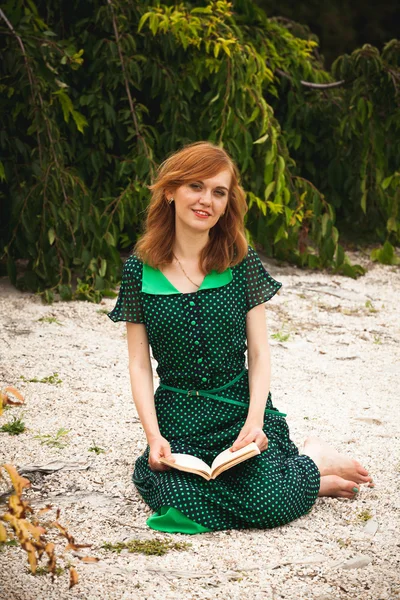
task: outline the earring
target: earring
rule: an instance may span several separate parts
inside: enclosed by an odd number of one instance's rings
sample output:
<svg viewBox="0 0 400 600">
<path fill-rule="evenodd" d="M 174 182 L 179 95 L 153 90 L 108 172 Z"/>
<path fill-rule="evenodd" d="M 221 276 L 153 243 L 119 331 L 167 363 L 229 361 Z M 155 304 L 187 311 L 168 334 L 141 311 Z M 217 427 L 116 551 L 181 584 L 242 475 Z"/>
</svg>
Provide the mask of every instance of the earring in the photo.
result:
<svg viewBox="0 0 400 600">
<path fill-rule="evenodd" d="M 171 204 L 174 200 L 174 198 L 172 197 L 168 200 L 168 204 Z"/>
</svg>

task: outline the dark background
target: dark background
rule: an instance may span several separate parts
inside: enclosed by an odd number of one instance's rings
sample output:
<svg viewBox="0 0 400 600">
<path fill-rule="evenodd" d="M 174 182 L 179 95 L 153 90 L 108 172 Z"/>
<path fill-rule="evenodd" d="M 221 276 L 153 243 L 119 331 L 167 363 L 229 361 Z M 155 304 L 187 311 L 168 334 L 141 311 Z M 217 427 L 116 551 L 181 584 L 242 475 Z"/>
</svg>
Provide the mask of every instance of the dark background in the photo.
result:
<svg viewBox="0 0 400 600">
<path fill-rule="evenodd" d="M 340 54 L 349 53 L 367 43 L 376 46 L 381 50 L 385 43 L 394 38 L 399 37 L 400 27 L 400 0 L 382 0 L 378 2 L 368 2 L 364 0 L 327 0 L 323 1 L 313 0 L 306 2 L 301 2 L 293 0 L 256 0 L 256 4 L 265 10 L 268 17 L 281 16 L 308 26 L 311 32 L 318 36 L 320 43 L 320 51 L 325 59 L 325 65 L 328 69 L 333 62 Z"/>
</svg>

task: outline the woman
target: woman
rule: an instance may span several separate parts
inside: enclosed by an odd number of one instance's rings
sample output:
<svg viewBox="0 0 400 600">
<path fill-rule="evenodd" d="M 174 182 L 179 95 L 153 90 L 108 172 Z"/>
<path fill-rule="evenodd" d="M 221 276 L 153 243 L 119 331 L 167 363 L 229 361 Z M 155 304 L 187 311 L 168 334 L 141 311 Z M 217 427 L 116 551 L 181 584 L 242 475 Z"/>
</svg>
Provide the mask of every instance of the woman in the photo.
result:
<svg viewBox="0 0 400 600">
<path fill-rule="evenodd" d="M 119 296 L 115 308 L 109 315 L 113 321 L 126 321 L 132 394 L 148 441 L 146 452 L 136 460 L 133 480 L 144 500 L 156 513 L 146 521 L 150 527 L 163 531 L 191 533 L 234 528 L 270 528 L 287 523 L 307 513 L 319 494 L 353 499 L 361 484 L 372 482 L 367 472 L 359 463 L 341 455 L 317 438 L 308 438 L 301 456 L 290 438 L 285 416 L 273 407 L 270 391 L 270 361 L 264 305 L 281 287 L 265 270 L 255 251 L 247 244 L 244 231 L 245 193 L 239 184 L 237 168 L 224 150 L 206 141 L 185 146 L 162 164 L 152 190 L 145 231 L 132 256 L 125 263 Z M 208 482 L 197 475 L 169 468 L 160 462 L 161 458 L 171 458 L 171 451 L 195 455 L 209 464 L 224 449 L 236 450 L 254 441 L 262 452 Z M 158 364 L 159 385 L 154 396 L 149 345 Z M 245 366 L 246 346 L 248 351 L 248 370 Z"/>
</svg>

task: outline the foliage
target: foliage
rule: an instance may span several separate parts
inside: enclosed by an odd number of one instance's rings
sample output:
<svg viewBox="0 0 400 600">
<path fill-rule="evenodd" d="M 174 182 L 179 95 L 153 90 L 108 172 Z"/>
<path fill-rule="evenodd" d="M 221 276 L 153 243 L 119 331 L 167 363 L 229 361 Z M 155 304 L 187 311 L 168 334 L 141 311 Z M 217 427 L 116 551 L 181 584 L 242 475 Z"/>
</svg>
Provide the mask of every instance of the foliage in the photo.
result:
<svg viewBox="0 0 400 600">
<path fill-rule="evenodd" d="M 97 455 L 104 453 L 106 453 L 106 452 L 103 448 L 99 447 L 93 440 L 92 445 L 88 450 L 89 452 L 93 452 Z"/>
<path fill-rule="evenodd" d="M 59 377 L 58 373 L 54 372 L 53 374 L 45 377 L 41 379 L 39 379 L 36 377 L 29 379 L 25 378 L 24 376 L 20 376 L 20 379 L 28 383 L 43 383 L 53 385 L 58 385 L 62 383 L 62 381 Z"/>
<path fill-rule="evenodd" d="M 34 515 L 34 510 L 27 501 L 22 499 L 23 490 L 31 485 L 29 480 L 20 476 L 13 465 L 7 464 L 0 468 L 0 478 L 4 477 L 3 469 L 7 472 L 15 492 L 9 497 L 6 512 L 0 515 L 0 547 L 20 545 L 22 549 L 26 551 L 30 570 L 34 575 L 38 569 L 40 574 L 44 569 L 38 564 L 45 554 L 48 560 L 45 568 L 47 572 L 51 573 L 52 577 L 61 573 L 61 568 L 57 563 L 56 544 L 47 540 L 48 529 L 56 530 L 58 534 L 65 538 L 69 542 L 63 551 L 71 550 L 77 552 L 84 548 L 91 547 L 87 544 L 76 544 L 73 536 L 58 521 L 61 511 L 57 510 L 55 521 L 43 525 L 38 517 L 51 510 L 53 506 L 48 506 L 38 512 L 38 516 Z M 78 583 L 78 574 L 74 567 L 70 565 L 70 588 Z M 99 560 L 94 557 L 78 557 L 85 562 L 93 562 Z M 15 537 L 10 537 L 10 529 Z"/>
<path fill-rule="evenodd" d="M 8 433 L 10 435 L 18 435 L 24 432 L 26 428 L 24 423 L 21 419 L 14 416 L 12 420 L 12 421 L 9 422 L 5 424 L 0 427 L 0 431 L 4 433 Z"/>
<path fill-rule="evenodd" d="M 122 550 L 128 550 L 129 553 L 139 553 L 147 555 L 153 555 L 160 556 L 165 554 L 171 550 L 176 550 L 180 551 L 187 550 L 192 544 L 185 542 L 174 542 L 171 540 L 161 540 L 157 539 L 147 540 L 134 539 L 127 542 L 118 542 L 113 544 L 106 541 L 102 546 L 103 550 L 111 551 L 120 554 Z"/>
<path fill-rule="evenodd" d="M 35 436 L 34 435 L 35 439 L 39 439 L 41 444 L 44 445 L 60 449 L 65 448 L 69 444 L 68 437 L 70 430 L 64 428 L 60 428 L 54 435 L 48 434 L 39 434 Z"/>
<path fill-rule="evenodd" d="M 368 42 L 378 47 L 382 47 L 387 41 L 398 35 L 397 17 L 398 13 L 398 0 L 386 0 L 382 3 L 367 3 L 363 0 L 330 0 L 330 2 L 321 2 L 317 0 L 310 0 L 306 2 L 294 2 L 290 0 L 255 0 L 258 5 L 263 8 L 269 17 L 276 16 L 288 23 L 295 35 L 305 36 L 304 27 L 299 32 L 299 24 L 307 24 L 313 33 L 317 35 L 320 41 L 320 50 L 330 66 L 339 55 L 350 52 Z"/>
<path fill-rule="evenodd" d="M 225 147 L 239 165 L 250 208 L 247 219 L 248 239 L 261 245 L 268 255 L 314 268 L 330 267 L 353 278 L 364 272 L 360 266 L 350 264 L 339 241 L 339 231 L 335 224 L 335 210 L 343 207 L 346 218 L 360 203 L 367 220 L 377 224 L 382 242 L 390 219 L 390 245 L 396 243 L 398 231 L 396 174 L 399 170 L 393 148 L 381 145 L 383 131 L 394 140 L 398 119 L 398 101 L 393 103 L 399 52 L 395 42 L 377 58 L 375 49 L 337 62 L 334 72 L 353 82 L 342 91 L 321 92 L 300 90 L 300 78 L 327 83 L 331 79 L 318 58 L 315 40 L 294 35 L 281 23 L 269 18 L 249 0 L 232 3 L 223 0 L 161 4 L 157 1 L 93 0 L 47 3 L 42 0 L 6 0 L 0 13 L 0 26 L 3 34 L 0 108 L 10 117 L 1 132 L 0 195 L 2 202 L 0 239 L 10 280 L 20 288 L 39 291 L 46 301 L 80 299 L 97 302 L 104 296 L 110 296 L 121 271 L 120 249 L 129 250 L 139 234 L 149 195 L 148 188 L 159 163 L 174 150 L 191 141 L 207 139 Z M 367 129 L 376 146 L 366 151 Z M 290 73 L 292 80 L 281 78 L 281 73 Z M 325 183 L 340 179 L 331 189 Z"/>
</svg>

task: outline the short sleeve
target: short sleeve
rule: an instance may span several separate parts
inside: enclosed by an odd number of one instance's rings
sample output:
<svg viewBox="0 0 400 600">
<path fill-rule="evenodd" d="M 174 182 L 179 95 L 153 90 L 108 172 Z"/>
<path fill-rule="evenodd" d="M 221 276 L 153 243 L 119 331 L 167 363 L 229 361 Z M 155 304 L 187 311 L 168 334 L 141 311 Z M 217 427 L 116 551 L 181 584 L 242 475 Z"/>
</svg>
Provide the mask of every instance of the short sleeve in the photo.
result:
<svg viewBox="0 0 400 600">
<path fill-rule="evenodd" d="M 144 317 L 141 296 L 141 288 L 142 270 L 143 266 L 136 256 L 131 256 L 126 261 L 123 268 L 121 284 L 116 304 L 114 308 L 107 316 L 114 322 L 125 321 L 136 323 L 144 323 Z"/>
<path fill-rule="evenodd" d="M 282 284 L 274 279 L 266 270 L 256 252 L 253 248 L 249 246 L 247 258 L 245 260 L 247 261 L 246 278 L 246 295 L 247 311 L 254 307 L 271 299 L 279 290 L 282 286 Z"/>
</svg>

